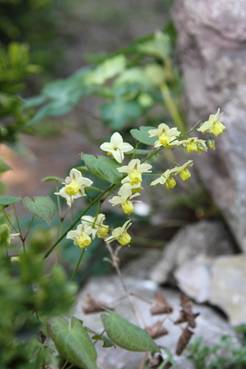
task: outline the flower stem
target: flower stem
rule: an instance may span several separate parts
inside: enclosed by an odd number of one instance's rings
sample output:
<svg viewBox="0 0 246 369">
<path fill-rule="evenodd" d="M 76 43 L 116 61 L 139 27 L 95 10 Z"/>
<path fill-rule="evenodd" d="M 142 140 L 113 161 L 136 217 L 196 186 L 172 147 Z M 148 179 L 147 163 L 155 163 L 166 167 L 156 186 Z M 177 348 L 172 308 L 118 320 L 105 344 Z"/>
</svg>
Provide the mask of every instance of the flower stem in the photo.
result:
<svg viewBox="0 0 246 369">
<path fill-rule="evenodd" d="M 85 249 L 82 249 L 81 252 L 80 256 L 77 263 L 72 275 L 71 279 L 73 280 L 76 275 L 77 274 L 81 263 L 85 252 Z"/>
<path fill-rule="evenodd" d="M 46 253 L 45 252 L 44 258 L 47 258 L 50 254 L 56 247 L 65 237 L 68 232 L 80 221 L 81 217 L 87 213 L 98 201 L 102 201 L 107 193 L 111 191 L 116 185 L 117 184 L 113 184 L 110 186 L 104 191 L 97 196 L 95 198 L 80 214 L 75 220 L 63 233 L 55 242 L 49 249 Z"/>
<path fill-rule="evenodd" d="M 164 102 L 165 105 L 168 110 L 170 115 L 178 128 L 183 132 L 185 131 L 185 124 L 180 114 L 172 97 L 168 86 L 164 81 L 160 87 L 160 88 Z"/>
</svg>

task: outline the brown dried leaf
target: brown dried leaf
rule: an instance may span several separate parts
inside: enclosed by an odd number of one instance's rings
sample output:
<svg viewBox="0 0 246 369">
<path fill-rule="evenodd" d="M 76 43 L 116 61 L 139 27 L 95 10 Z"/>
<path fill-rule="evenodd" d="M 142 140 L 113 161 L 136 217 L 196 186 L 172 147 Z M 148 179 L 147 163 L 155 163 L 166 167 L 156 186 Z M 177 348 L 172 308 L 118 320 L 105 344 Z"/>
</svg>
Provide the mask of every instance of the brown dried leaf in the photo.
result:
<svg viewBox="0 0 246 369">
<path fill-rule="evenodd" d="M 180 303 L 182 308 L 180 312 L 180 316 L 178 318 L 174 323 L 175 324 L 180 324 L 186 322 L 187 322 L 189 327 L 194 328 L 196 327 L 196 319 L 199 315 L 199 313 L 193 313 L 193 309 L 191 300 L 186 296 L 187 295 L 182 294 Z"/>
<path fill-rule="evenodd" d="M 101 301 L 95 299 L 89 294 L 87 294 L 86 300 L 84 305 L 82 309 L 83 309 L 84 314 L 90 314 L 102 312 L 106 310 L 113 310 L 113 308 L 107 304 Z"/>
<path fill-rule="evenodd" d="M 166 298 L 163 292 L 162 291 L 158 291 L 155 295 L 155 303 L 152 307 L 150 311 L 152 315 L 167 314 L 169 314 L 173 312 L 173 308 L 169 303 Z"/>
<path fill-rule="evenodd" d="M 191 331 L 188 325 L 187 325 L 185 329 L 182 332 L 178 340 L 176 347 L 176 355 L 181 355 L 184 350 L 187 346 L 191 338 L 194 333 L 192 330 Z"/>
<path fill-rule="evenodd" d="M 160 320 L 156 322 L 153 325 L 145 327 L 145 329 L 150 336 L 154 339 L 161 337 L 168 334 L 169 333 L 165 327 L 164 328 L 163 321 Z"/>
<path fill-rule="evenodd" d="M 184 310 L 188 312 L 192 312 L 192 302 L 188 297 L 187 295 L 183 294 L 181 294 L 180 299 L 180 304 L 183 309 Z"/>
</svg>

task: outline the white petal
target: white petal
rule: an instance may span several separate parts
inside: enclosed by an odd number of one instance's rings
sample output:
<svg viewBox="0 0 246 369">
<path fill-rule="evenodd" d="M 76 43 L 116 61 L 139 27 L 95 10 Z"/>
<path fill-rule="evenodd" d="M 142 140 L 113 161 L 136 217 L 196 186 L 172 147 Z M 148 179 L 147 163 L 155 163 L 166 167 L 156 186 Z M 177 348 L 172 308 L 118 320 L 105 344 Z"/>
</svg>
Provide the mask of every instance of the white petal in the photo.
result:
<svg viewBox="0 0 246 369">
<path fill-rule="evenodd" d="M 68 232 L 66 236 L 67 239 L 72 239 L 73 240 L 77 237 L 78 233 L 78 231 L 76 230 L 72 230 Z"/>
<path fill-rule="evenodd" d="M 110 202 L 112 206 L 116 206 L 120 204 L 121 204 L 121 200 L 119 196 L 113 196 L 112 199 L 109 200 L 109 202 Z"/>
<path fill-rule="evenodd" d="M 128 173 L 129 169 L 128 166 L 122 166 L 116 169 L 121 173 Z"/>
<path fill-rule="evenodd" d="M 106 218 L 105 214 L 101 213 L 96 216 L 95 224 L 98 226 L 102 225 Z"/>
<path fill-rule="evenodd" d="M 141 168 L 141 172 L 143 173 L 146 172 L 150 172 L 152 168 L 152 165 L 147 163 L 142 163 L 140 167 Z"/>
<path fill-rule="evenodd" d="M 130 184 L 126 183 L 122 185 L 119 190 L 118 193 L 120 196 L 121 197 L 125 199 L 129 198 L 132 194 L 131 188 Z"/>
<path fill-rule="evenodd" d="M 64 184 L 68 184 L 72 181 L 71 180 L 70 176 L 67 176 L 64 181 Z"/>
<path fill-rule="evenodd" d="M 122 231 L 128 230 L 129 228 L 132 224 L 130 220 L 129 220 L 125 222 L 122 227 L 121 226 Z"/>
<path fill-rule="evenodd" d="M 70 172 L 69 176 L 73 179 L 75 180 L 79 180 L 82 176 L 81 172 L 78 170 L 74 168 L 73 167 L 70 171 Z"/>
<path fill-rule="evenodd" d="M 151 186 L 154 186 L 158 184 L 164 184 L 163 179 L 164 178 L 160 177 L 150 183 Z"/>
<path fill-rule="evenodd" d="M 119 134 L 121 133 L 115 132 L 111 137 L 110 141 L 113 146 L 118 146 L 122 144 L 123 143 L 123 139 L 121 135 Z"/>
<path fill-rule="evenodd" d="M 130 180 L 129 176 L 127 176 L 123 178 L 121 182 L 123 184 L 131 182 L 130 181 Z"/>
<path fill-rule="evenodd" d="M 111 152 L 112 152 L 113 148 L 112 144 L 108 142 L 104 142 L 106 143 L 101 144 L 100 148 L 102 151 Z"/>
<path fill-rule="evenodd" d="M 131 144 L 124 142 L 123 142 L 120 147 L 122 151 L 123 150 L 124 152 L 128 152 L 133 150 L 134 148 Z"/>
<path fill-rule="evenodd" d="M 153 137 L 157 136 L 158 130 L 156 129 L 152 129 L 148 131 L 148 133 L 149 137 Z"/>
<path fill-rule="evenodd" d="M 81 177 L 79 183 L 80 184 L 83 186 L 88 187 L 92 185 L 93 183 L 93 181 L 86 177 Z"/>
<path fill-rule="evenodd" d="M 116 239 L 111 235 L 111 236 L 106 239 L 105 241 L 108 243 L 110 243 Z"/>
<path fill-rule="evenodd" d="M 122 162 L 124 159 L 124 153 L 119 150 L 114 150 L 112 153 L 112 154 L 114 158 L 118 163 L 122 163 Z"/>
<path fill-rule="evenodd" d="M 123 232 L 123 231 L 122 227 L 118 227 L 114 229 L 113 229 L 112 233 L 112 237 L 115 239 L 119 237 Z"/>
<path fill-rule="evenodd" d="M 163 123 L 162 123 L 158 126 L 158 130 L 162 132 L 164 131 L 168 131 L 170 128 L 167 124 Z"/>
</svg>

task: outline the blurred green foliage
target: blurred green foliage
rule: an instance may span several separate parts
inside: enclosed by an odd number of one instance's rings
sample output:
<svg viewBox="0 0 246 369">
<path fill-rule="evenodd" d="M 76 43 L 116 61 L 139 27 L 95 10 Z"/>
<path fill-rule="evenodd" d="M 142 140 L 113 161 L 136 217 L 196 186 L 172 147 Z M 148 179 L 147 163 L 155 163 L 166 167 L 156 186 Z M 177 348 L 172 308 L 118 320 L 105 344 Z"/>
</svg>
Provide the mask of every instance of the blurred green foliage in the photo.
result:
<svg viewBox="0 0 246 369">
<path fill-rule="evenodd" d="M 38 66 L 34 65 L 30 62 L 29 47 L 25 44 L 13 42 L 6 48 L 0 48 L 0 142 L 4 142 L 13 143 L 16 139 L 17 134 L 23 130 L 27 121 L 28 117 L 27 111 L 24 112 L 23 107 L 23 103 L 19 95 L 24 89 L 26 78 L 31 75 L 36 74 L 39 70 Z"/>
<path fill-rule="evenodd" d="M 193 362 L 196 369 L 244 369 L 246 366 L 246 350 L 245 346 L 241 346 L 236 340 L 231 337 L 227 336 L 222 336 L 217 344 L 209 346 L 204 342 L 202 338 L 198 338 L 187 348 L 189 349 L 188 358 Z"/>
<path fill-rule="evenodd" d="M 32 53 L 32 61 L 45 69 L 50 68 L 57 58 L 57 44 L 56 40 L 57 22 L 58 17 L 57 12 L 62 6 L 65 0 L 0 0 L 0 42 L 5 46 L 14 41 L 22 43 L 26 43 L 30 46 Z M 52 49 L 52 53 L 50 52 L 50 48 Z"/>
<path fill-rule="evenodd" d="M 76 289 L 74 284 L 68 281 L 64 272 L 60 266 L 54 266 L 48 270 L 45 266 L 43 257 L 40 252 L 39 248 L 33 247 L 23 251 L 18 251 L 18 257 L 14 256 L 16 248 L 12 243 L 9 229 L 7 224 L 3 223 L 3 218 L 1 218 L 0 233 L 0 333 L 0 365 L 1 369 L 13 368 L 18 369 L 36 369 L 44 367 L 45 364 L 55 363 L 56 359 L 53 353 L 52 347 L 48 346 L 43 332 L 45 332 L 45 322 L 49 319 L 68 312 L 73 303 Z"/>
<path fill-rule="evenodd" d="M 67 113 L 84 98 L 90 96 L 96 96 L 101 98 L 103 102 L 100 107 L 100 119 L 113 130 L 122 130 L 127 127 L 135 125 L 140 118 L 147 123 L 151 119 L 159 119 L 158 114 L 167 118 L 171 118 L 180 129 L 184 130 L 184 122 L 180 112 L 180 79 L 173 60 L 173 44 L 175 40 L 175 31 L 169 24 L 164 32 L 160 31 L 135 41 L 127 47 L 111 55 L 100 55 L 94 58 L 90 66 L 82 68 L 66 79 L 52 82 L 46 85 L 37 97 L 26 101 L 26 107 L 34 107 L 38 110 L 30 123 L 35 124 L 49 117 L 62 115 Z M 162 108 L 162 113 L 155 113 L 158 106 Z"/>
</svg>

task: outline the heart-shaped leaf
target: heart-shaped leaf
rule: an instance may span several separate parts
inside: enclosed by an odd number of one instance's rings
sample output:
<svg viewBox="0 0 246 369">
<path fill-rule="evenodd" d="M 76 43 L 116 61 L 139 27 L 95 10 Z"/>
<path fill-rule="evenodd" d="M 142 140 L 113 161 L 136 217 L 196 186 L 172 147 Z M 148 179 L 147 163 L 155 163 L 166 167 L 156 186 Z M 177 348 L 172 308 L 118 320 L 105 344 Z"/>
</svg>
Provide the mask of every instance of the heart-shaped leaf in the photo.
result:
<svg viewBox="0 0 246 369">
<path fill-rule="evenodd" d="M 142 126 L 138 129 L 132 129 L 130 132 L 133 137 L 138 141 L 144 144 L 149 145 L 153 145 L 156 140 L 156 138 L 154 137 L 150 137 L 149 134 L 149 130 L 154 129 L 154 127 L 148 126 Z"/>
<path fill-rule="evenodd" d="M 23 199 L 23 203 L 26 208 L 34 215 L 40 218 L 49 224 L 53 219 L 56 213 L 56 207 L 54 203 L 49 196 L 38 196 L 37 197 L 31 198 L 26 197 Z"/>
<path fill-rule="evenodd" d="M 92 174 L 93 174 L 113 184 L 118 182 L 121 178 L 121 174 L 117 171 L 118 164 L 111 159 L 103 156 L 96 157 L 96 156 L 88 154 L 84 154 L 86 155 L 83 155 L 83 160 L 86 166 Z"/>
<path fill-rule="evenodd" d="M 94 346 L 88 334 L 87 330 L 81 323 L 78 319 L 74 318 L 70 322 L 63 318 L 55 318 L 48 323 L 48 331 L 55 344 L 58 351 L 63 358 L 67 360 L 72 364 L 80 368 L 87 369 L 97 369 L 96 358 L 97 360 L 97 354 Z"/>
<path fill-rule="evenodd" d="M 129 351 L 142 352 L 155 352 L 160 351 L 158 347 L 146 331 L 135 325 L 129 322 L 116 313 L 112 312 L 108 312 L 101 315 L 103 324 L 107 334 L 112 341 L 117 345 Z"/>
</svg>

